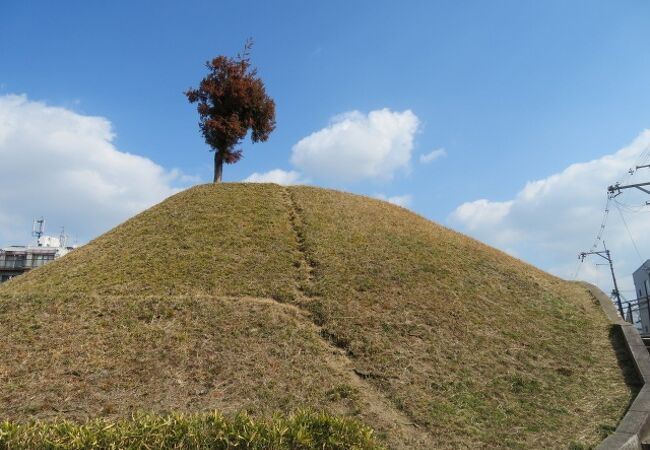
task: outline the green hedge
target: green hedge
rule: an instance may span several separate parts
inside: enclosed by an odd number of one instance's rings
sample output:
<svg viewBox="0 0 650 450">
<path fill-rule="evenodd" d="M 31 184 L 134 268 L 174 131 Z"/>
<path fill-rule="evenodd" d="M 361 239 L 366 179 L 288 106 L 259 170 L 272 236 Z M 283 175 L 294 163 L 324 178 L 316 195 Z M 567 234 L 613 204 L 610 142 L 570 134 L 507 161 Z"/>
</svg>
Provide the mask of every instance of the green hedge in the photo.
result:
<svg viewBox="0 0 650 450">
<path fill-rule="evenodd" d="M 371 429 L 353 420 L 321 413 L 300 412 L 288 417 L 277 415 L 270 419 L 256 419 L 244 413 L 230 418 L 216 412 L 199 414 L 147 415 L 138 415 L 129 420 L 110 421 L 103 419 L 98 419 L 81 424 L 69 421 L 47 422 L 35 422 L 20 424 L 6 421 L 0 424 L 0 449 L 53 449 L 61 450 L 84 449 L 276 449 L 362 450 L 383 448 L 376 442 Z"/>
</svg>

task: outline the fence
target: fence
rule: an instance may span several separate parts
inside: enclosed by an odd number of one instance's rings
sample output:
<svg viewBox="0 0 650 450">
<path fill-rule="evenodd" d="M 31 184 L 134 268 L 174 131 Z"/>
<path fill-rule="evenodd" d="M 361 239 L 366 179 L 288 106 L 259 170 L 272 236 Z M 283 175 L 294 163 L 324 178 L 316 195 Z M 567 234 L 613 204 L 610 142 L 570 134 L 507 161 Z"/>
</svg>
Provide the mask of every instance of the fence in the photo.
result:
<svg viewBox="0 0 650 450">
<path fill-rule="evenodd" d="M 626 300 L 622 302 L 624 319 L 627 322 L 633 324 L 639 328 L 642 333 L 650 333 L 650 317 L 648 313 L 650 310 L 650 297 L 643 297 L 631 300 Z"/>
</svg>

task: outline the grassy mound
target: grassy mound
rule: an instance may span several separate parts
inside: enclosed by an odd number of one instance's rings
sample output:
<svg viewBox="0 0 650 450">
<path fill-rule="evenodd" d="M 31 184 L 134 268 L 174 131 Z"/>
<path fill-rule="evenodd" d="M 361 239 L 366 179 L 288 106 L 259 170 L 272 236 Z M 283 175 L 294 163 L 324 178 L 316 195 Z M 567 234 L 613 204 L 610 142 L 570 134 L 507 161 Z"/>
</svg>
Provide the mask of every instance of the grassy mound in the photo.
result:
<svg viewBox="0 0 650 450">
<path fill-rule="evenodd" d="M 99 416 L 110 419 L 128 416 L 135 411 L 153 412 L 221 410 L 228 414 L 246 410 L 257 416 L 306 408 L 354 417 L 375 428 L 381 441 L 392 448 L 431 448 L 500 447 L 565 448 L 571 443 L 591 445 L 602 439 L 601 430 L 614 427 L 633 395 L 617 360 L 616 343 L 602 311 L 581 285 L 565 282 L 469 238 L 432 223 L 408 211 L 377 200 L 318 188 L 228 184 L 199 186 L 177 194 L 61 259 L 0 286 L 0 416 L 12 420 L 67 418 L 81 420 Z"/>
</svg>

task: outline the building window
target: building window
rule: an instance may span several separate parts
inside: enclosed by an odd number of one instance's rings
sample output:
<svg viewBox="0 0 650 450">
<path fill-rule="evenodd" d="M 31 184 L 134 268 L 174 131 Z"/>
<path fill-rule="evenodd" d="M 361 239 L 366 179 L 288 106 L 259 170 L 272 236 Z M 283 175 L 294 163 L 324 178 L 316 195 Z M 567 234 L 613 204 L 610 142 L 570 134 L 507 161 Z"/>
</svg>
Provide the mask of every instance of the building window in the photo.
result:
<svg viewBox="0 0 650 450">
<path fill-rule="evenodd" d="M 32 267 L 34 268 L 39 267 L 54 259 L 54 255 L 52 254 L 33 254 L 32 257 Z"/>
<path fill-rule="evenodd" d="M 6 254 L 4 263 L 3 267 L 9 269 L 17 269 L 25 267 L 26 258 L 26 254 Z"/>
</svg>

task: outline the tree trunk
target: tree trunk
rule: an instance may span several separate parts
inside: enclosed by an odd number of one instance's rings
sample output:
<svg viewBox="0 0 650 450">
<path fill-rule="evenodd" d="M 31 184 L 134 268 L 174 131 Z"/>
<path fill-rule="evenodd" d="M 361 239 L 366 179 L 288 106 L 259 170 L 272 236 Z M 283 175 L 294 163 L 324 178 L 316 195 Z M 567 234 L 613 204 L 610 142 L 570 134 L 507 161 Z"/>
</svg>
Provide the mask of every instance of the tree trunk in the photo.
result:
<svg viewBox="0 0 650 450">
<path fill-rule="evenodd" d="M 215 150 L 214 161 L 214 176 L 213 183 L 222 183 L 223 161 L 223 154 L 220 150 Z"/>
</svg>

